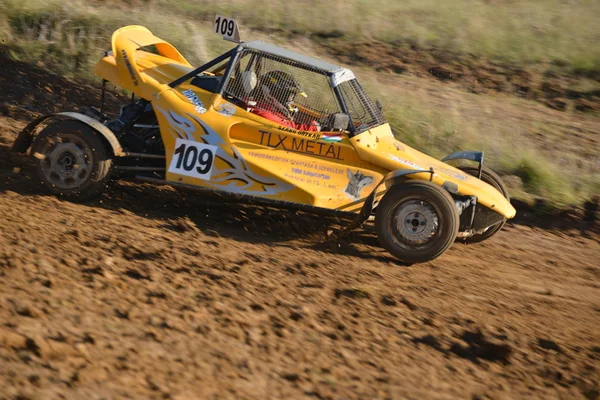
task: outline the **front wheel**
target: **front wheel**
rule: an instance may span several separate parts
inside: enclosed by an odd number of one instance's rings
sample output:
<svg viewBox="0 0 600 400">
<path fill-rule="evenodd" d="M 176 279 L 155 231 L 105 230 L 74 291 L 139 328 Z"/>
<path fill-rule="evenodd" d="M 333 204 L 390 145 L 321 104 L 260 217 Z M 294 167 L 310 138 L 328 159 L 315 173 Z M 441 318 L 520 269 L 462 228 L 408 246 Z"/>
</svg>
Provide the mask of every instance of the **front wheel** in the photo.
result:
<svg viewBox="0 0 600 400">
<path fill-rule="evenodd" d="M 57 122 L 48 126 L 37 135 L 34 141 L 31 153 L 36 160 L 38 176 L 43 184 L 49 189 L 52 194 L 74 200 L 83 200 L 96 194 L 107 184 L 111 167 L 111 159 L 104 143 L 97 133 L 89 127 L 81 122 L 68 120 Z"/>
<path fill-rule="evenodd" d="M 459 225 L 459 216 L 452 197 L 445 190 L 430 182 L 413 180 L 400 184 L 390 189 L 385 195 L 376 209 L 375 227 L 381 244 L 388 251 L 402 262 L 407 264 L 411 264 L 429 261 L 438 257 L 448 249 L 455 240 Z"/>
<path fill-rule="evenodd" d="M 483 166 L 481 177 L 482 181 L 489 184 L 501 193 L 506 199 L 510 201 L 508 190 L 499 176 L 491 170 Z M 462 239 L 464 243 L 468 244 L 481 242 L 490 238 L 500 231 L 506 223 L 506 219 L 503 219 L 502 221 L 488 228 L 482 233 L 475 234 L 469 237 Z M 457 168 L 468 174 L 477 177 L 480 168 L 471 166 L 459 166 Z"/>
</svg>

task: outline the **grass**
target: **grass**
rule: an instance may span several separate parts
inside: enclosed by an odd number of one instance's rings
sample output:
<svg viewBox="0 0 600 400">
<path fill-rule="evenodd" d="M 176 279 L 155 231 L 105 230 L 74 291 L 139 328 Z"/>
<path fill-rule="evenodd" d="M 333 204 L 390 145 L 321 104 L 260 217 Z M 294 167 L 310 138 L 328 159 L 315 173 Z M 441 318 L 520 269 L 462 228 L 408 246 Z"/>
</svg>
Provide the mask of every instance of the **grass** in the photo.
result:
<svg viewBox="0 0 600 400">
<path fill-rule="evenodd" d="M 81 2 L 50 1 L 46 2 L 26 0 L 22 1 L 6 0 L 3 11 L 6 15 L 12 40 L 8 40 L 8 44 L 13 50 L 16 57 L 28 60 L 35 60 L 44 64 L 59 73 L 91 77 L 91 69 L 103 52 L 110 49 L 110 38 L 112 31 L 126 24 L 140 24 L 160 28 L 172 36 L 173 42 L 177 42 L 184 52 L 192 51 L 192 41 L 188 40 L 191 31 L 179 26 L 175 20 L 162 20 L 157 12 L 144 13 L 140 12 L 126 13 L 118 9 L 97 7 Z"/>
<path fill-rule="evenodd" d="M 247 0 L 203 0 L 192 2 L 180 0 L 97 0 L 93 1 L 25 0 L 0 0 L 0 42 L 8 46 L 14 58 L 35 62 L 61 74 L 90 79 L 93 65 L 110 45 L 110 36 L 115 29 L 130 24 L 144 25 L 172 43 L 194 64 L 205 62 L 233 46 L 211 33 L 211 22 L 215 13 L 238 17 L 243 38 L 252 39 L 266 31 L 276 32 L 270 39 L 310 54 L 315 43 L 330 35 L 343 40 L 379 40 L 399 46 L 413 46 L 481 57 L 512 65 L 551 64 L 554 72 L 595 76 L 600 74 L 600 32 L 596 27 L 600 16 L 600 2 L 596 0 L 417 0 L 334 0 L 327 2 L 304 0 L 293 2 L 251 2 Z M 379 74 L 365 69 L 356 72 L 370 92 L 391 105 L 386 114 L 398 138 L 417 149 L 439 157 L 456 150 L 469 148 L 486 150 L 488 164 L 503 174 L 520 177 L 513 190 L 526 196 L 543 196 L 562 203 L 579 203 L 600 191 L 597 150 L 586 148 L 555 150 L 547 138 L 567 143 L 569 133 L 542 119 L 517 116 L 509 120 L 495 109 L 507 99 L 496 101 L 463 93 L 441 102 L 419 90 L 398 87 L 398 77 L 382 83 Z M 581 85 L 596 90 L 599 82 L 597 78 L 579 79 Z M 514 100 L 513 108 L 518 109 L 527 104 L 521 100 Z"/>
<path fill-rule="evenodd" d="M 600 190 L 599 160 L 597 150 L 578 148 L 565 150 L 566 146 L 573 143 L 570 136 L 573 132 L 558 129 L 564 122 L 546 121 L 542 114 L 542 121 L 520 109 L 531 106 L 527 100 L 514 99 L 515 105 L 504 105 L 506 99 L 455 92 L 451 89 L 439 90 L 448 97 L 435 100 L 437 95 L 428 95 L 426 90 L 402 90 L 391 85 L 385 80 L 379 83 L 377 77 L 367 75 L 366 86 L 371 95 L 380 95 L 384 104 L 385 113 L 397 138 L 412 147 L 439 158 L 458 150 L 485 150 L 485 164 L 503 176 L 513 176 L 519 179 L 506 179 L 510 192 L 523 200 L 531 200 L 535 197 L 542 197 L 560 204 L 581 204 Z M 571 121 L 577 121 L 577 115 L 570 115 Z M 361 78 L 366 75 L 358 73 Z"/>
<path fill-rule="evenodd" d="M 336 0 L 325 2 L 315 0 L 301 0 L 294 2 L 255 2 L 247 0 L 203 0 L 191 2 L 182 0 L 98 0 L 91 2 L 81 1 L 4 0 L 0 6 L 0 40 L 37 41 L 56 44 L 55 51 L 64 52 L 74 57 L 86 57 L 90 49 L 105 47 L 106 39 L 114 29 L 125 24 L 140 23 L 160 32 L 185 51 L 196 53 L 198 36 L 209 32 L 214 14 L 219 13 L 238 18 L 242 28 L 242 36 L 250 30 L 280 30 L 283 34 L 341 36 L 349 40 L 379 40 L 399 46 L 415 46 L 425 49 L 433 47 L 455 53 L 470 54 L 512 64 L 552 63 L 564 71 L 590 73 L 600 72 L 600 35 L 596 24 L 600 17 L 600 3 L 596 0 L 437 0 Z M 82 67 L 86 61 L 82 60 L 67 68 Z"/>
<path fill-rule="evenodd" d="M 421 48 L 435 47 L 458 53 L 467 53 L 512 63 L 534 63 L 546 60 L 564 66 L 573 71 L 597 71 L 600 67 L 600 49 L 596 44 L 600 38 L 596 24 L 600 17 L 600 2 L 593 0 L 566 1 L 562 0 L 446 0 L 442 1 L 436 0 L 337 0 L 325 2 L 314 0 L 304 0 L 293 2 L 251 2 L 247 0 L 208 0 L 192 2 L 164 0 L 157 0 L 157 6 L 169 5 L 181 13 L 203 20 L 211 20 L 216 12 L 237 17 L 244 27 L 255 29 L 269 28 L 304 34 L 343 35 L 350 40 L 361 39 L 374 39 L 398 45 L 415 45 Z"/>
</svg>

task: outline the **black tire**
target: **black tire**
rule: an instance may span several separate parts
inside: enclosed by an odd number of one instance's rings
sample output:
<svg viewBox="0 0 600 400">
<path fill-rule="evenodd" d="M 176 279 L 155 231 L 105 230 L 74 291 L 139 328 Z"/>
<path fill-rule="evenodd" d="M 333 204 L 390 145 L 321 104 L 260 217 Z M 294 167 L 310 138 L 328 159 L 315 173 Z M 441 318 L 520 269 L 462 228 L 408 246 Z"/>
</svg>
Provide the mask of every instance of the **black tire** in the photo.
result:
<svg viewBox="0 0 600 400">
<path fill-rule="evenodd" d="M 385 249 L 403 263 L 408 264 L 420 263 L 432 260 L 438 257 L 448 249 L 455 241 L 459 225 L 459 216 L 452 197 L 441 187 L 426 181 L 411 180 L 393 187 L 386 193 L 376 209 L 375 227 L 381 244 Z"/>
<path fill-rule="evenodd" d="M 79 201 L 86 199 L 98 194 L 107 184 L 111 170 L 112 160 L 106 145 L 97 132 L 82 122 L 68 120 L 54 123 L 43 129 L 36 137 L 33 143 L 31 153 L 36 162 L 38 175 L 41 181 L 53 195 Z"/>
<path fill-rule="evenodd" d="M 485 167 L 482 170 L 481 180 L 489 184 L 500 192 L 506 199 L 510 201 L 508 190 L 500 177 L 495 172 Z M 463 242 L 468 244 L 481 242 L 488 239 L 493 236 L 502 229 L 506 222 L 506 218 L 503 221 L 491 227 L 481 234 L 476 234 L 467 238 L 462 239 Z M 458 166 L 457 168 L 470 175 L 477 177 L 479 168 L 471 166 Z"/>
</svg>

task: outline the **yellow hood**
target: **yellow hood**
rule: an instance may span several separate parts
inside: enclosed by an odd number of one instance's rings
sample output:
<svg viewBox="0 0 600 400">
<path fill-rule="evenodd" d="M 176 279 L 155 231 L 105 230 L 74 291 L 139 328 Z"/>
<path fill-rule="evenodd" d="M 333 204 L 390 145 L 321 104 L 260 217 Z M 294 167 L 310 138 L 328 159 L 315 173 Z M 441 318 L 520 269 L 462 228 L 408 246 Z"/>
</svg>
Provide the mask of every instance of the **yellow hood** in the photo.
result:
<svg viewBox="0 0 600 400">
<path fill-rule="evenodd" d="M 399 169 L 424 170 L 434 169 L 433 182 L 441 186 L 446 180 L 455 183 L 458 187 L 458 194 L 468 196 L 476 196 L 479 203 L 497 212 L 507 218 L 513 218 L 517 212 L 510 203 L 500 192 L 490 185 L 452 166 L 418 151 L 397 140 L 393 135 L 388 123 L 356 136 L 350 140 L 361 158 L 391 171 Z M 429 180 L 431 175 L 426 172 L 409 176 L 415 179 Z"/>
</svg>

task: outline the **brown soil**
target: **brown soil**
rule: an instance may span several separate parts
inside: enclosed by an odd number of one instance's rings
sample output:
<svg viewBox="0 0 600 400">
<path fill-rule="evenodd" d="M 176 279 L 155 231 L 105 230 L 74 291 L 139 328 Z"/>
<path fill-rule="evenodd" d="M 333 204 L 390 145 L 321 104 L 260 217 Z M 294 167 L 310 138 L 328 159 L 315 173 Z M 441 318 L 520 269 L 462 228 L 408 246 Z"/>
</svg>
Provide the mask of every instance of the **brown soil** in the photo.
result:
<svg viewBox="0 0 600 400">
<path fill-rule="evenodd" d="M 161 398 L 187 399 L 342 398 L 468 398 L 472 399 L 559 398 L 599 399 L 600 319 L 600 236 L 574 229 L 550 230 L 511 223 L 491 241 L 469 246 L 456 244 L 437 261 L 403 268 L 379 247 L 371 228 L 351 236 L 338 245 L 323 244 L 326 231 L 337 222 L 298 213 L 224 203 L 218 199 L 183 194 L 169 188 L 125 182 L 117 183 L 98 199 L 80 205 L 45 195 L 28 160 L 9 152 L 9 145 L 31 116 L 27 109 L 46 112 L 59 102 L 62 108 L 95 103 L 98 93 L 26 65 L 14 66 L 23 73 L 17 82 L 3 65 L 0 69 L 0 91 L 8 100 L 0 125 L 0 399 Z"/>
</svg>

